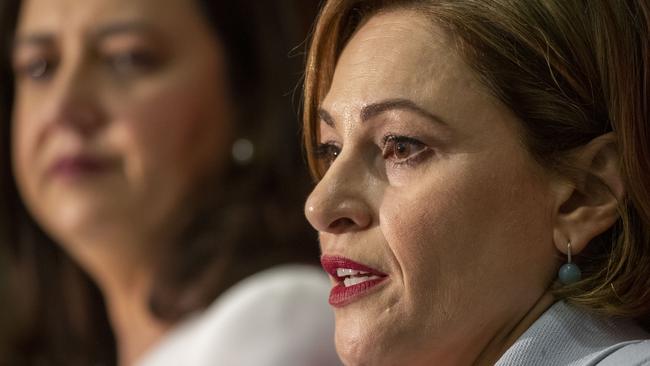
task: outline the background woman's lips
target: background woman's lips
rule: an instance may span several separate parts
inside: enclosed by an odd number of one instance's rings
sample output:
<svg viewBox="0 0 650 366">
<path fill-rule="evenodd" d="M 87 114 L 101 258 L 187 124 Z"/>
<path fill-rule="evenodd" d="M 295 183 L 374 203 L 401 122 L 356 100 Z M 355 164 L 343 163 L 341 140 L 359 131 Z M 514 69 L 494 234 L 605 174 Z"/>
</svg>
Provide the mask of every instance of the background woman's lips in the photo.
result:
<svg viewBox="0 0 650 366">
<path fill-rule="evenodd" d="M 108 170 L 113 165 L 111 160 L 103 158 L 99 158 L 86 155 L 73 155 L 61 158 L 55 161 L 50 167 L 48 171 L 48 176 L 53 177 L 70 178 L 74 178 L 86 176 L 90 176 L 102 173 Z"/>
<path fill-rule="evenodd" d="M 375 269 L 343 257 L 325 255 L 321 257 L 321 263 L 323 267 L 338 283 L 332 288 L 329 299 L 330 306 L 339 307 L 343 307 L 370 293 L 370 289 L 375 289 L 377 285 L 385 281 L 389 275 Z"/>
</svg>

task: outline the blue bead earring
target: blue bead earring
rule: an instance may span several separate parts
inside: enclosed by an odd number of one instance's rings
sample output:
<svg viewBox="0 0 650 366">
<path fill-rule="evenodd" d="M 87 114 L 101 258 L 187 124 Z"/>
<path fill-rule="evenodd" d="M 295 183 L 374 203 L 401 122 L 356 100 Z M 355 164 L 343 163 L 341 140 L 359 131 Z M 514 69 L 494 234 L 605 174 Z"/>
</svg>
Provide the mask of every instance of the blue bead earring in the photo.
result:
<svg viewBox="0 0 650 366">
<path fill-rule="evenodd" d="M 562 265 L 558 272 L 558 278 L 562 284 L 567 285 L 577 282 L 581 279 L 581 272 L 579 268 L 576 264 L 572 263 L 571 243 L 569 240 L 568 245 L 568 260 L 566 264 Z"/>
</svg>

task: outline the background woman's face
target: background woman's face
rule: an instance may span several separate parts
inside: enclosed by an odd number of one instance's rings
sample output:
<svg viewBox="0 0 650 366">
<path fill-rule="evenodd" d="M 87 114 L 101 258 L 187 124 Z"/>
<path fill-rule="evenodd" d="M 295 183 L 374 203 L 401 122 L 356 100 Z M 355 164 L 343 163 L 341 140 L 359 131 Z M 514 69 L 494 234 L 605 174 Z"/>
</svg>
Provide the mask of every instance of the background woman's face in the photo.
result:
<svg viewBox="0 0 650 366">
<path fill-rule="evenodd" d="M 223 163 L 231 127 L 223 51 L 192 0 L 91 0 L 25 0 L 22 5 L 13 57 L 14 71 L 16 79 L 13 124 L 13 164 L 19 187 L 28 207 L 47 231 L 62 242 L 98 240 L 119 241 L 127 236 L 142 239 L 160 232 L 186 195 L 206 173 Z"/>
<path fill-rule="evenodd" d="M 549 176 L 533 161 L 522 144 L 517 119 L 484 88 L 453 49 L 453 42 L 444 31 L 416 12 L 394 11 L 373 16 L 350 40 L 338 61 L 331 87 L 322 104 L 319 151 L 332 160 L 329 168 L 306 203 L 306 215 L 319 232 L 323 255 L 345 257 L 387 274 L 387 280 L 336 308 L 336 342 L 339 353 L 348 365 L 427 365 L 470 364 L 464 357 L 475 356 L 500 331 L 514 325 L 547 289 L 556 267 L 552 231 L 553 195 Z"/>
</svg>

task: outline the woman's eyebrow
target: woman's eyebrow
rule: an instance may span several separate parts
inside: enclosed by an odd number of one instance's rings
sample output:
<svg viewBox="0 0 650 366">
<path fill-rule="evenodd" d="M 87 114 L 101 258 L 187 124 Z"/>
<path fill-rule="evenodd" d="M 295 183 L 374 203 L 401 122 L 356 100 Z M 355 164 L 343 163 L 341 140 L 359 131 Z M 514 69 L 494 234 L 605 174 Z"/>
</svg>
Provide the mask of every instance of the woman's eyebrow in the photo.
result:
<svg viewBox="0 0 650 366">
<path fill-rule="evenodd" d="M 138 21 L 125 21 L 119 22 L 102 26 L 92 33 L 91 37 L 93 41 L 100 43 L 105 39 L 117 35 L 133 33 L 140 34 L 157 34 L 158 32 L 156 28 L 149 24 Z"/>
<path fill-rule="evenodd" d="M 398 98 L 394 99 L 389 99 L 367 105 L 363 107 L 360 113 L 361 122 L 367 121 L 380 114 L 390 110 L 408 110 L 428 119 L 437 124 L 447 127 L 450 127 L 442 118 L 428 111 L 411 100 L 403 98 Z"/>
<path fill-rule="evenodd" d="M 333 118 L 329 112 L 320 106 L 318 109 L 318 114 L 321 120 L 327 124 L 329 126 L 333 128 L 335 127 L 335 122 Z"/>
<path fill-rule="evenodd" d="M 11 45 L 11 49 L 15 51 L 17 49 L 22 47 L 33 46 L 50 46 L 55 43 L 54 34 L 47 32 L 31 32 L 33 33 L 22 34 L 18 34 L 13 40 Z"/>
<path fill-rule="evenodd" d="M 380 114 L 390 110 L 407 110 L 413 112 L 422 116 L 441 126 L 449 128 L 449 124 L 440 117 L 428 111 L 411 100 L 403 98 L 396 98 L 394 99 L 388 99 L 366 105 L 361 109 L 360 116 L 361 121 L 365 122 Z M 322 121 L 331 127 L 335 127 L 335 120 L 328 111 L 321 107 L 318 110 L 318 114 Z"/>
</svg>

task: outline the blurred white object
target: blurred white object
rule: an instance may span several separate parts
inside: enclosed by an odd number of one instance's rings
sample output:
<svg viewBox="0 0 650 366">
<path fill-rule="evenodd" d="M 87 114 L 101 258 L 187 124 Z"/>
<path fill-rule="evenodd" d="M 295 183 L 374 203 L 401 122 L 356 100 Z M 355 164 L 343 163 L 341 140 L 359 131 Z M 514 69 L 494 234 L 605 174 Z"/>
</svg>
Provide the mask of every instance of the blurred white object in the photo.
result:
<svg viewBox="0 0 650 366">
<path fill-rule="evenodd" d="M 139 362 L 138 366 L 321 366 L 341 365 L 334 348 L 334 316 L 327 299 L 332 284 L 323 271 L 314 266 L 289 265 L 274 268 L 261 272 L 241 281 L 223 294 L 205 311 L 189 318 L 175 327 Z"/>
</svg>

